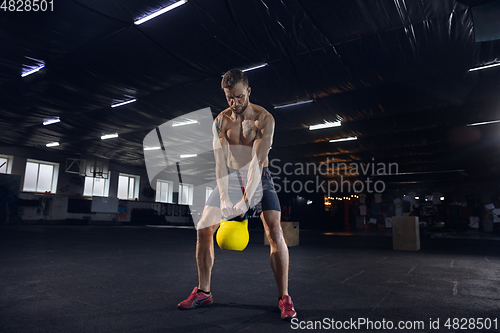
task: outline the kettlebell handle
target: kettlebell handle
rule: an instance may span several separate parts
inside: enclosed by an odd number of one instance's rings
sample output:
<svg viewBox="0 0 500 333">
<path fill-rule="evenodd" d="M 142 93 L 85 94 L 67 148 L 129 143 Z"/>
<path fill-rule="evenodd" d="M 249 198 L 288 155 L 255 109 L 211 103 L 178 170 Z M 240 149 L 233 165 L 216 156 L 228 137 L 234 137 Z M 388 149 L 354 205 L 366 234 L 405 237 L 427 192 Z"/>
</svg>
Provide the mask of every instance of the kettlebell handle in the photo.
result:
<svg viewBox="0 0 500 333">
<path fill-rule="evenodd" d="M 222 220 L 229 221 L 229 220 L 232 221 L 242 222 L 248 219 L 247 214 L 246 212 L 243 217 L 239 216 L 234 217 L 230 219 L 224 218 L 222 218 Z"/>
</svg>

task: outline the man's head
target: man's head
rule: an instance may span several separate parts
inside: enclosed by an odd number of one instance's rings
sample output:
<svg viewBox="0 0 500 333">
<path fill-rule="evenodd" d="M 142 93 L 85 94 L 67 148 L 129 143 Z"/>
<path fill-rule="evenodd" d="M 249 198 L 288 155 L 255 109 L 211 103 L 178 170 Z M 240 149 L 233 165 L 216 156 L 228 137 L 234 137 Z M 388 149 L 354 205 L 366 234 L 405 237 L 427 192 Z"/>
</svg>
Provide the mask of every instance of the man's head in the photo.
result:
<svg viewBox="0 0 500 333">
<path fill-rule="evenodd" d="M 248 106 L 251 89 L 248 85 L 248 79 L 247 75 L 240 70 L 236 69 L 233 69 L 226 72 L 222 80 L 221 86 L 224 91 L 227 100 L 230 107 L 235 114 L 242 114 Z"/>
</svg>

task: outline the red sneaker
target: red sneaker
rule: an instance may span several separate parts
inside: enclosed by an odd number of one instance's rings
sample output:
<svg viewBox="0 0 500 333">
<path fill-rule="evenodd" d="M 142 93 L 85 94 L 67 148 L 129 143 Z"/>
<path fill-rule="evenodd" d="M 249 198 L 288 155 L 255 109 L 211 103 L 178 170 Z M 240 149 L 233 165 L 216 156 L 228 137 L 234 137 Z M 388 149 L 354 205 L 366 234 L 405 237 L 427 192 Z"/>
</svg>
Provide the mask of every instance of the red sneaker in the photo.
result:
<svg viewBox="0 0 500 333">
<path fill-rule="evenodd" d="M 177 308 L 182 310 L 193 309 L 198 307 L 211 305 L 213 302 L 212 293 L 206 294 L 203 292 L 197 293 L 198 289 L 199 288 L 195 287 L 189 297 L 185 300 L 181 302 L 177 305 Z"/>
<path fill-rule="evenodd" d="M 290 296 L 288 295 L 283 295 L 281 300 L 280 298 L 280 300 L 278 305 L 281 311 L 281 319 L 289 319 L 296 318 L 297 314 L 294 308 L 293 303 Z"/>
</svg>

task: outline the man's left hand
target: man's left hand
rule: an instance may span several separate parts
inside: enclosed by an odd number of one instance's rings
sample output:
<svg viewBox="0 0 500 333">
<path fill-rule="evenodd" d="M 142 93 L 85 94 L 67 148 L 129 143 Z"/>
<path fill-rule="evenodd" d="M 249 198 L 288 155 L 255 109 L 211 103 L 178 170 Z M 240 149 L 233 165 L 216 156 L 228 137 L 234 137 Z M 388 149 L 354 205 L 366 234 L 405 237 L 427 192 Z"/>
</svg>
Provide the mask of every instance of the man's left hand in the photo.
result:
<svg viewBox="0 0 500 333">
<path fill-rule="evenodd" d="M 238 215 L 243 216 L 249 209 L 248 203 L 244 200 L 243 199 L 237 203 L 233 208 L 235 215 L 238 216 Z"/>
</svg>

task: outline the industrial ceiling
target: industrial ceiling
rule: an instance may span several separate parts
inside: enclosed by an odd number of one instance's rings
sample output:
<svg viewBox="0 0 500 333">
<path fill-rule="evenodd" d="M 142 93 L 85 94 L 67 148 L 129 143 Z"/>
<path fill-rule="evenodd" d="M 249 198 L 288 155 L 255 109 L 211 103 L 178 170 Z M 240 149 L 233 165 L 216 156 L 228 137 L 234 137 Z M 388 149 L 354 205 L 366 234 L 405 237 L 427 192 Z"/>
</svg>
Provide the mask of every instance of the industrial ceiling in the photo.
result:
<svg viewBox="0 0 500 333">
<path fill-rule="evenodd" d="M 229 69 L 268 65 L 247 72 L 252 90 L 251 101 L 266 108 L 276 119 L 276 129 L 271 158 L 292 162 L 323 162 L 328 156 L 338 162 L 367 163 L 371 161 L 399 164 L 399 172 L 408 174 L 392 180 L 404 182 L 447 180 L 497 181 L 500 168 L 500 124 L 466 126 L 475 123 L 500 119 L 500 67 L 470 72 L 471 68 L 500 62 L 500 36 L 488 29 L 489 38 L 478 36 L 478 24 L 488 25 L 475 11 L 500 14 L 500 1 L 430 0 L 193 0 L 140 25 L 133 24 L 138 19 L 175 2 L 167 0 L 52 0 L 53 8 L 37 12 L 0 9 L 0 146 L 20 146 L 60 152 L 67 155 L 89 154 L 107 158 L 117 163 L 144 167 L 143 138 L 161 124 L 192 111 L 210 107 L 214 116 L 228 106 L 220 86 L 221 75 Z M 342 126 L 312 131 L 308 126 L 342 119 Z M 43 119 L 59 117 L 60 123 L 44 126 Z M 101 135 L 118 132 L 118 139 L 101 140 Z M 42 65 L 46 67 L 23 78 L 22 73 Z M 329 140 L 355 136 L 357 140 L 333 143 Z M 312 102 L 290 107 L 274 107 L 307 100 Z M 114 108 L 110 105 L 132 99 L 136 102 Z M 59 147 L 47 148 L 49 142 L 59 142 Z"/>
</svg>

